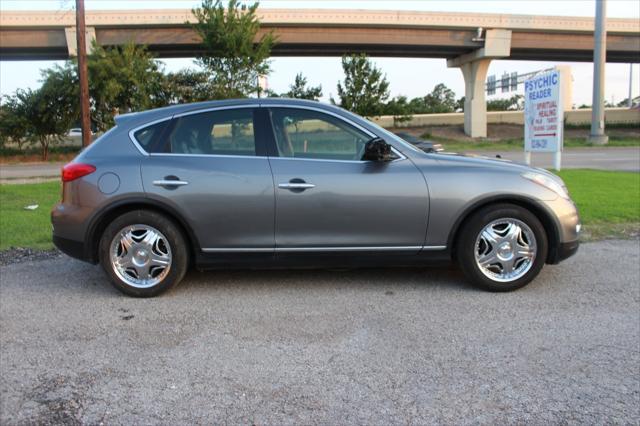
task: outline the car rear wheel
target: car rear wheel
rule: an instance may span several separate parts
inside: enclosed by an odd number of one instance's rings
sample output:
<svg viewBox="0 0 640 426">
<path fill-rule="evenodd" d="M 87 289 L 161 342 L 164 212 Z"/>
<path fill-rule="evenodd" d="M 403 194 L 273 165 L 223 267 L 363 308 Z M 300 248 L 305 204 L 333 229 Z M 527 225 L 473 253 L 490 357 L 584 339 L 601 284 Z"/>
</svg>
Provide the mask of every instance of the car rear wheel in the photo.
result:
<svg viewBox="0 0 640 426">
<path fill-rule="evenodd" d="M 545 229 L 535 215 L 520 206 L 508 204 L 487 206 L 471 216 L 463 228 L 457 246 L 458 259 L 461 267 L 468 279 L 477 286 L 492 291 L 510 291 L 523 287 L 536 277 L 544 265 L 548 250 L 548 244 Z"/>
<path fill-rule="evenodd" d="M 137 297 L 152 297 L 166 291 L 182 280 L 187 269 L 188 261 L 188 248 L 181 232 L 171 220 L 156 212 L 144 210 L 138 210 L 123 214 L 117 218 L 105 229 L 100 242 L 100 263 L 115 287 L 126 294 Z"/>
</svg>

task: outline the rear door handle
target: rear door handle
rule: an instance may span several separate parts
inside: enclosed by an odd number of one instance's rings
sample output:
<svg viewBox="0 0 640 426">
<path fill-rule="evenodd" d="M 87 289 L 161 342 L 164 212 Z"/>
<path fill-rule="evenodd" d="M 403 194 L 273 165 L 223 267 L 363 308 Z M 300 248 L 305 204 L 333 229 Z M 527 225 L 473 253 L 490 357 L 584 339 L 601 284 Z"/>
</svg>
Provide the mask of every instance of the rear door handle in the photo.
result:
<svg viewBox="0 0 640 426">
<path fill-rule="evenodd" d="M 157 186 L 184 186 L 189 184 L 190 183 L 186 181 L 174 180 L 156 180 L 152 182 L 154 183 L 153 184 Z"/>
<path fill-rule="evenodd" d="M 189 182 L 187 181 L 180 180 L 178 177 L 174 176 L 167 176 L 163 179 L 157 180 L 155 180 L 152 182 L 154 186 L 171 187 L 184 186 L 189 184 Z"/>
<path fill-rule="evenodd" d="M 281 183 L 277 186 L 282 189 L 308 189 L 315 188 L 315 185 L 310 183 L 301 183 L 293 182 L 295 183 L 288 182 L 290 183 Z"/>
</svg>

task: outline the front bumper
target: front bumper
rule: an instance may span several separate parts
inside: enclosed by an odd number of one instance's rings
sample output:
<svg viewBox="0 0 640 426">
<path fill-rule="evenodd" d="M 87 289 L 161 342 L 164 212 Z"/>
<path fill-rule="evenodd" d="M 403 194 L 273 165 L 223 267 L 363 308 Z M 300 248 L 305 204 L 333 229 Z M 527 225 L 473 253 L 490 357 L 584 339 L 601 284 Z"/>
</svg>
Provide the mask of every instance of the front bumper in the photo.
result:
<svg viewBox="0 0 640 426">
<path fill-rule="evenodd" d="M 556 247 L 552 247 L 549 254 L 547 263 L 552 264 L 557 264 L 566 259 L 572 256 L 577 253 L 579 246 L 579 240 L 561 243 Z"/>
<path fill-rule="evenodd" d="M 551 238 L 547 260 L 548 264 L 556 264 L 574 255 L 578 250 L 579 246 L 580 232 L 582 228 L 578 211 L 575 203 L 571 200 L 558 197 L 556 200 L 544 202 L 549 212 L 553 215 L 557 230 L 556 239 Z"/>
</svg>

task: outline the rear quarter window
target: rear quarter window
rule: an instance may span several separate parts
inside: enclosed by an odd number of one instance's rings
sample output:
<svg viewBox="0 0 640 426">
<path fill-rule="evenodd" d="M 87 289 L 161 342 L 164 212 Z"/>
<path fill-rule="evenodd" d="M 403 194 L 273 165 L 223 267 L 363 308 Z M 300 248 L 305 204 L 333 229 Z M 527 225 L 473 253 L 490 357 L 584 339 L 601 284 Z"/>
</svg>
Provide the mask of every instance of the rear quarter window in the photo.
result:
<svg viewBox="0 0 640 426">
<path fill-rule="evenodd" d="M 164 141 L 163 134 L 170 122 L 170 120 L 167 120 L 145 127 L 134 132 L 133 136 L 143 150 L 149 153 L 155 153 L 164 152 Z"/>
</svg>

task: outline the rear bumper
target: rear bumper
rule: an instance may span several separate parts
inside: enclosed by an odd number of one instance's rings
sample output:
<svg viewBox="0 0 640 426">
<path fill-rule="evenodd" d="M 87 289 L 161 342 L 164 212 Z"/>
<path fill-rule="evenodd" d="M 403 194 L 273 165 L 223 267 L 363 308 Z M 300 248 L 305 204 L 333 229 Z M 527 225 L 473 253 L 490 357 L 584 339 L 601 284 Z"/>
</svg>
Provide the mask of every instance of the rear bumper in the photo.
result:
<svg viewBox="0 0 640 426">
<path fill-rule="evenodd" d="M 557 264 L 566 259 L 572 256 L 577 253 L 579 246 L 579 240 L 569 242 L 561 243 L 556 247 L 552 248 L 547 263 L 553 264 Z"/>
<path fill-rule="evenodd" d="M 54 244 L 59 250 L 68 255 L 77 259 L 88 262 L 93 263 L 89 258 L 83 242 L 72 240 L 54 235 L 53 235 L 52 239 Z"/>
</svg>

